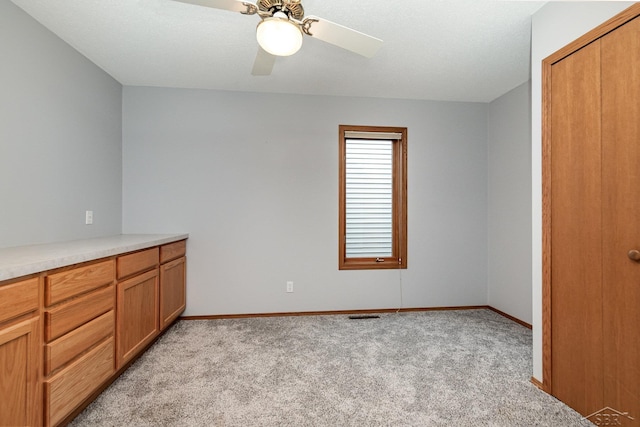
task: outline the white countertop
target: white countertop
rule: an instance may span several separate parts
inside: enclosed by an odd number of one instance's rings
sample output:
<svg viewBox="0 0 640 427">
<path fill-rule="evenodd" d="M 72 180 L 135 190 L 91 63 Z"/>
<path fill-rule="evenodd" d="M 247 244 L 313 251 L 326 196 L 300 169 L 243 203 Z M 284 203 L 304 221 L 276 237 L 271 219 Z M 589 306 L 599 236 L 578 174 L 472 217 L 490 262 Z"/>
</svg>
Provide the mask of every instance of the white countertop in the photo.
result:
<svg viewBox="0 0 640 427">
<path fill-rule="evenodd" d="M 0 281 L 6 280 L 61 267 L 147 248 L 181 240 L 188 238 L 188 234 L 127 234 L 105 237 L 77 240 L 50 244 L 22 246 L 0 249 Z"/>
</svg>

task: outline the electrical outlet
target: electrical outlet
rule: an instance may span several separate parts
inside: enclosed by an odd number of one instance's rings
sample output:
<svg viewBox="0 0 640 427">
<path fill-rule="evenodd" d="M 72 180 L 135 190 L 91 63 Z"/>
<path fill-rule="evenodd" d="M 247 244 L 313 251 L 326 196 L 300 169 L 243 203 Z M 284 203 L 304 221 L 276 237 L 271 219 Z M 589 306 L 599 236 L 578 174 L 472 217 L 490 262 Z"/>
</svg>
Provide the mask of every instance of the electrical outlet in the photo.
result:
<svg viewBox="0 0 640 427">
<path fill-rule="evenodd" d="M 87 210 L 85 213 L 85 223 L 86 225 L 90 225 L 93 224 L 93 211 L 91 210 Z"/>
<path fill-rule="evenodd" d="M 287 281 L 286 284 L 286 292 L 288 293 L 292 293 L 293 291 L 293 281 Z"/>
</svg>

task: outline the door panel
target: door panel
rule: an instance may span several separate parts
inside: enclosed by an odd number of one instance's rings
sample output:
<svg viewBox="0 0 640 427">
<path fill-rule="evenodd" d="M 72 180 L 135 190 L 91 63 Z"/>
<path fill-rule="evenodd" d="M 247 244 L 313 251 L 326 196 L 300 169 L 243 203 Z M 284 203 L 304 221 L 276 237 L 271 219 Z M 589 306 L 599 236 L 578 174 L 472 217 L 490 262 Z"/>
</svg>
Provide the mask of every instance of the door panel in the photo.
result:
<svg viewBox="0 0 640 427">
<path fill-rule="evenodd" d="M 34 318 L 11 326 L 0 329 L 0 426 L 14 426 L 41 425 L 40 403 L 36 403 L 39 397 L 39 370 L 37 366 L 40 362 L 38 355 L 40 337 L 38 332 L 39 326 L 39 318 Z"/>
<path fill-rule="evenodd" d="M 160 266 L 160 329 L 163 330 L 171 324 L 184 310 L 186 306 L 186 256 Z"/>
<path fill-rule="evenodd" d="M 603 279 L 605 288 L 603 293 L 604 377 L 605 405 L 619 411 L 629 413 L 636 421 L 620 416 L 623 426 L 640 426 L 640 263 L 628 258 L 628 250 L 640 250 L 640 150 L 640 18 L 636 19 L 602 38 L 602 85 L 603 131 L 602 135 L 603 181 Z"/>
<path fill-rule="evenodd" d="M 156 269 L 132 278 L 117 284 L 117 325 L 116 329 L 117 343 L 117 370 L 143 350 L 159 333 L 158 282 L 158 270 Z"/>
<path fill-rule="evenodd" d="M 552 320 L 551 345 L 552 394 L 586 416 L 603 407 L 602 374 L 603 369 L 602 332 L 601 196 L 600 95 L 600 43 L 596 41 L 552 66 L 551 133 L 551 216 L 552 220 L 551 239 L 551 316 Z"/>
</svg>

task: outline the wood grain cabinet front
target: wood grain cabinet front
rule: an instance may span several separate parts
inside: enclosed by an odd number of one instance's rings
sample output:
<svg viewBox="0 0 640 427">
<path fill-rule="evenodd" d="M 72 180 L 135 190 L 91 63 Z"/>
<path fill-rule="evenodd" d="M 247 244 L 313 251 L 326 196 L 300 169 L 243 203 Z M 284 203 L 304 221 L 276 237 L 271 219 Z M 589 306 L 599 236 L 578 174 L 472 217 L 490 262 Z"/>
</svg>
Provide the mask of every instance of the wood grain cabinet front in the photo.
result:
<svg viewBox="0 0 640 427">
<path fill-rule="evenodd" d="M 45 305 L 50 306 L 70 298 L 113 283 L 115 276 L 115 266 L 113 260 L 106 260 L 108 261 L 99 262 L 49 275 L 45 279 Z"/>
<path fill-rule="evenodd" d="M 40 389 L 39 366 L 40 359 L 38 357 L 40 345 L 39 328 L 39 321 L 37 317 L 4 327 L 0 327 L 0 426 L 34 426 L 41 425 L 41 404 L 38 390 Z"/>
<path fill-rule="evenodd" d="M 114 373 L 114 340 L 110 338 L 79 358 L 63 370 L 45 381 L 45 425 L 50 426 L 58 425 L 70 413 L 82 403 L 85 399 Z"/>
<path fill-rule="evenodd" d="M 158 270 L 155 269 L 117 284 L 117 365 L 119 369 L 141 351 L 159 334 L 158 284 Z"/>
<path fill-rule="evenodd" d="M 160 246 L 160 263 L 165 263 L 178 258 L 186 256 L 186 240 L 182 240 L 168 244 Z"/>
<path fill-rule="evenodd" d="M 41 377 L 41 332 L 39 312 L 40 277 L 25 278 L 0 283 L 0 426 L 36 426 L 42 424 Z"/>
<path fill-rule="evenodd" d="M 133 275 L 149 270 L 153 268 L 157 268 L 159 260 L 159 248 L 157 247 L 148 249 L 120 256 L 117 259 L 117 277 L 119 281 Z"/>
<path fill-rule="evenodd" d="M 45 312 L 45 340 L 49 342 L 69 332 L 114 308 L 115 302 L 114 286 L 112 285 L 75 299 L 69 301 L 50 309 Z"/>
<path fill-rule="evenodd" d="M 116 274 L 115 259 L 111 258 L 50 272 L 45 276 L 43 305 L 44 323 L 44 359 L 43 368 L 44 400 L 44 426 L 54 426 L 60 424 L 76 410 L 115 372 L 115 315 L 116 293 L 115 278 Z"/>
<path fill-rule="evenodd" d="M 36 311 L 39 305 L 38 294 L 39 296 L 39 278 L 35 277 L 30 279 L 22 280 L 4 285 L 0 285 L 0 323 L 13 319 L 25 314 Z"/>
<path fill-rule="evenodd" d="M 182 240 L 160 246 L 160 301 L 159 305 L 160 311 L 160 329 L 164 330 L 186 309 L 186 240 Z"/>
<path fill-rule="evenodd" d="M 113 337 L 115 328 L 115 313 L 113 309 L 87 323 L 79 327 L 50 343 L 45 344 L 45 361 L 44 374 L 48 375 L 67 364 L 87 350 L 109 337 Z"/>
<path fill-rule="evenodd" d="M 184 256 L 160 266 L 160 327 L 162 331 L 166 328 L 185 310 L 186 304 L 186 259 Z"/>
</svg>

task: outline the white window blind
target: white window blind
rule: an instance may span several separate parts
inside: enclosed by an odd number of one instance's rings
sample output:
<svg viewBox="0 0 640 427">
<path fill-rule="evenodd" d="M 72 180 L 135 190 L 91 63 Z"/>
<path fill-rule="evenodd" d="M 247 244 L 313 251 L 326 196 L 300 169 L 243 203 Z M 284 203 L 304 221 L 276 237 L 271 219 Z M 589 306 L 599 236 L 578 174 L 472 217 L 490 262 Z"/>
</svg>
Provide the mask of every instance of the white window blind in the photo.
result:
<svg viewBox="0 0 640 427">
<path fill-rule="evenodd" d="M 379 139 L 381 135 L 376 135 L 374 139 L 353 139 L 352 135 L 346 134 L 346 236 L 346 258 L 370 257 L 383 258 L 392 256 L 393 214 L 393 139 Z M 365 135 L 356 135 L 360 137 Z"/>
</svg>

